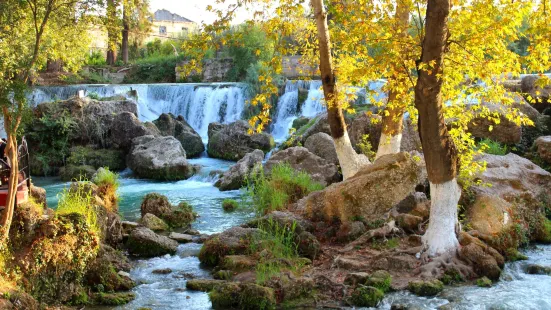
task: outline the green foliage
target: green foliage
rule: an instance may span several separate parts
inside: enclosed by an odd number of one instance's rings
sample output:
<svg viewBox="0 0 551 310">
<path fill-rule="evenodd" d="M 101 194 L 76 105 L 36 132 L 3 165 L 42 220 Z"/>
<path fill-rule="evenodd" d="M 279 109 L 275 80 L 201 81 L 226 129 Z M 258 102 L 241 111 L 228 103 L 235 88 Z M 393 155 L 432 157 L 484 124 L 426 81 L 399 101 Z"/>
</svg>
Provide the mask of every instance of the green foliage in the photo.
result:
<svg viewBox="0 0 551 310">
<path fill-rule="evenodd" d="M 124 151 L 109 149 L 95 149 L 85 146 L 75 146 L 70 149 L 70 154 L 66 161 L 67 164 L 74 165 L 88 165 L 97 169 L 101 167 L 106 167 L 114 171 L 122 170 L 126 167 Z"/>
<path fill-rule="evenodd" d="M 222 203 L 223 210 L 227 212 L 230 212 L 236 210 L 239 206 L 238 202 L 236 200 L 232 199 L 224 199 Z"/>
<path fill-rule="evenodd" d="M 135 65 L 130 69 L 124 80 L 125 83 L 159 83 L 166 82 L 164 83 L 176 82 L 175 68 L 179 62 L 183 60 L 183 56 L 173 56 L 175 55 L 168 56 L 157 55 L 150 57 L 135 61 Z"/>
<path fill-rule="evenodd" d="M 261 222 L 258 227 L 262 232 L 252 239 L 250 245 L 250 252 L 253 253 L 267 252 L 268 253 L 260 257 L 258 263 L 255 268 L 256 274 L 256 279 L 258 284 L 262 284 L 269 280 L 274 276 L 279 274 L 284 269 L 295 271 L 301 270 L 305 262 L 299 259 L 298 249 L 298 245 L 295 241 L 296 222 L 293 222 L 291 226 L 280 225 L 270 218 L 267 222 Z"/>
<path fill-rule="evenodd" d="M 510 152 L 509 151 L 507 146 L 503 145 L 496 141 L 487 138 L 482 140 L 478 143 L 478 149 L 488 154 L 497 155 L 505 155 Z"/>
<path fill-rule="evenodd" d="M 380 290 L 374 287 L 360 285 L 353 291 L 350 300 L 351 304 L 360 307 L 377 307 L 384 297 L 384 293 Z"/>
<path fill-rule="evenodd" d="M 465 281 L 462 275 L 455 269 L 450 269 L 445 271 L 444 275 L 440 278 L 440 281 L 446 285 L 450 285 L 458 283 L 461 283 Z"/>
<path fill-rule="evenodd" d="M 401 241 L 397 238 L 390 238 L 392 239 L 378 240 L 374 240 L 372 243 L 371 247 L 378 250 L 389 249 L 393 249 L 399 246 L 399 241 Z"/>
<path fill-rule="evenodd" d="M 361 140 L 357 145 L 360 149 L 361 153 L 368 157 L 369 160 L 372 161 L 375 159 L 376 153 L 374 151 L 369 139 L 369 134 L 363 134 Z"/>
<path fill-rule="evenodd" d="M 63 166 L 70 151 L 70 145 L 69 141 L 75 129 L 76 123 L 67 110 L 60 113 L 45 113 L 42 117 L 33 119 L 28 123 L 22 125 L 24 131 L 28 142 L 32 149 L 31 166 L 31 173 L 35 175 L 48 175 L 54 172 L 51 168 Z M 55 110 L 59 108 L 57 103 L 51 103 L 49 109 Z M 54 117 L 50 115 L 57 115 Z"/>
<path fill-rule="evenodd" d="M 270 176 L 266 176 L 261 169 L 258 174 L 254 174 L 248 179 L 247 190 L 247 194 L 253 207 L 257 214 L 265 214 L 271 211 L 284 209 L 289 204 L 297 201 L 312 192 L 324 188 L 321 184 L 314 182 L 310 176 L 306 173 L 294 170 L 288 163 L 281 163 L 276 165 L 272 168 Z"/>
<path fill-rule="evenodd" d="M 119 178 L 119 174 L 111 171 L 106 167 L 107 168 L 99 169 L 92 180 L 93 183 L 99 186 L 103 186 L 107 185 L 113 188 L 115 191 L 119 188 L 120 184 Z"/>
<path fill-rule="evenodd" d="M 71 214 L 77 214 L 82 215 L 87 225 L 94 231 L 97 232 L 99 231 L 96 212 L 91 191 L 86 187 L 86 182 L 77 182 L 75 186 L 70 189 L 66 188 L 58 195 L 58 205 L 56 211 L 56 216 L 61 216 Z"/>
<path fill-rule="evenodd" d="M 492 282 L 489 278 L 485 277 L 483 277 L 476 280 L 476 283 L 478 287 L 483 287 L 487 288 L 492 286 Z"/>
<path fill-rule="evenodd" d="M 106 60 L 101 51 L 92 51 L 88 56 L 86 60 L 86 65 L 91 66 L 102 66 L 106 65 Z"/>
</svg>

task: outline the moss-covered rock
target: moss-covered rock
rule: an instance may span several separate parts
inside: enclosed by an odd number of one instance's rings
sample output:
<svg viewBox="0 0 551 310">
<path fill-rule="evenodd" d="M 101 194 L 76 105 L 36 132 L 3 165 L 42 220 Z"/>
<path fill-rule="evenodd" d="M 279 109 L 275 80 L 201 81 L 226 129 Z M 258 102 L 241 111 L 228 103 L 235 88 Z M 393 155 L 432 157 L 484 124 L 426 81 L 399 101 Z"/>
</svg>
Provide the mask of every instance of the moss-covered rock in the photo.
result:
<svg viewBox="0 0 551 310">
<path fill-rule="evenodd" d="M 164 219 L 170 227 L 177 228 L 188 228 L 195 219 L 197 215 L 193 210 L 191 205 L 185 202 L 180 202 L 177 206 L 173 208 L 171 213 L 163 217 L 163 221 Z"/>
<path fill-rule="evenodd" d="M 213 275 L 214 278 L 220 280 L 230 280 L 233 276 L 233 272 L 229 270 L 218 270 L 220 271 L 216 271 Z"/>
<path fill-rule="evenodd" d="M 384 293 L 380 290 L 374 287 L 368 286 L 358 286 L 352 293 L 350 297 L 350 304 L 360 307 L 376 307 L 381 302 L 384 297 Z"/>
<path fill-rule="evenodd" d="M 193 211 L 192 206 L 185 202 L 180 202 L 175 208 L 171 205 L 166 196 L 156 193 L 149 193 L 144 198 L 141 205 L 141 213 L 143 218 L 148 213 L 152 214 L 161 219 L 173 228 L 189 228 L 190 224 L 194 221 L 197 215 Z"/>
<path fill-rule="evenodd" d="M 241 272 L 251 270 L 257 265 L 257 260 L 250 256 L 244 255 L 228 255 L 224 257 L 220 266 L 223 269 L 230 270 L 236 272 Z"/>
<path fill-rule="evenodd" d="M 531 264 L 526 267 L 526 272 L 529 274 L 546 275 L 550 275 L 551 277 L 551 267 L 547 266 L 543 266 L 535 264 Z"/>
<path fill-rule="evenodd" d="M 510 248 L 506 250 L 505 254 L 505 258 L 509 261 L 513 262 L 521 260 L 528 260 L 528 257 L 525 255 L 519 252 L 517 249 L 513 248 Z"/>
<path fill-rule="evenodd" d="M 152 214 L 148 213 L 141 218 L 140 223 L 141 224 L 150 229 L 154 231 L 164 231 L 169 229 L 169 226 L 163 220 Z"/>
<path fill-rule="evenodd" d="M 489 278 L 485 277 L 483 277 L 476 280 L 476 285 L 480 287 L 490 287 L 492 286 L 492 282 Z"/>
<path fill-rule="evenodd" d="M 257 309 L 275 309 L 276 303 L 275 293 L 274 293 L 273 289 L 250 283 L 244 283 L 228 282 L 217 286 L 209 293 L 209 297 L 212 303 L 213 308 L 216 309 L 235 308 L 248 310 Z"/>
<path fill-rule="evenodd" d="M 86 180 L 91 179 L 96 171 L 94 167 L 87 165 L 78 165 L 78 166 L 70 164 L 60 168 L 59 175 L 62 181 L 81 180 Z"/>
<path fill-rule="evenodd" d="M 419 296 L 434 296 L 441 292 L 444 288 L 444 284 L 439 280 L 435 279 L 428 281 L 413 281 L 408 284 L 408 290 L 413 293 Z"/>
<path fill-rule="evenodd" d="M 368 278 L 364 284 L 368 286 L 371 286 L 377 288 L 383 292 L 384 293 L 390 291 L 391 287 L 392 278 L 391 276 L 387 271 L 383 270 L 380 270 L 375 272 Z"/>
<path fill-rule="evenodd" d="M 235 211 L 238 207 L 238 203 L 236 200 L 230 199 L 225 199 L 222 203 L 222 207 L 225 212 L 230 212 Z"/>
<path fill-rule="evenodd" d="M 126 246 L 130 254 L 145 257 L 151 257 L 169 254 L 175 254 L 178 246 L 177 242 L 164 236 L 157 235 L 151 230 L 145 227 L 138 227 L 131 232 L 126 243 Z"/>
<path fill-rule="evenodd" d="M 118 293 L 98 293 L 94 295 L 94 303 L 100 305 L 115 306 L 122 305 L 126 304 L 135 299 L 135 293 L 131 292 L 120 292 Z"/>
<path fill-rule="evenodd" d="M 126 167 L 125 155 L 123 151 L 116 149 L 95 149 L 89 146 L 76 146 L 71 148 L 69 157 L 67 159 L 67 163 L 75 166 L 86 165 L 91 166 L 97 169 L 101 167 L 106 167 L 113 171 L 117 171 L 124 170 Z"/>
<path fill-rule="evenodd" d="M 186 287 L 188 290 L 197 291 L 208 292 L 212 291 L 215 287 L 224 283 L 226 282 L 224 280 L 210 279 L 191 279 L 186 282 Z"/>
<path fill-rule="evenodd" d="M 130 264 L 127 258 L 120 252 L 107 245 L 103 244 L 100 249 L 97 258 L 89 264 L 85 279 L 87 285 L 97 292 L 105 292 L 124 291 L 129 290 L 135 286 L 135 282 L 128 277 L 120 274 L 119 271 L 128 271 L 130 268 Z"/>
<path fill-rule="evenodd" d="M 199 260 L 204 264 L 208 266 L 215 266 L 219 264 L 223 257 L 227 255 L 233 255 L 246 254 L 249 249 L 249 245 L 255 236 L 259 236 L 261 232 L 259 229 L 253 228 L 233 227 L 219 234 L 213 235 L 207 240 L 204 243 L 199 254 Z"/>
</svg>

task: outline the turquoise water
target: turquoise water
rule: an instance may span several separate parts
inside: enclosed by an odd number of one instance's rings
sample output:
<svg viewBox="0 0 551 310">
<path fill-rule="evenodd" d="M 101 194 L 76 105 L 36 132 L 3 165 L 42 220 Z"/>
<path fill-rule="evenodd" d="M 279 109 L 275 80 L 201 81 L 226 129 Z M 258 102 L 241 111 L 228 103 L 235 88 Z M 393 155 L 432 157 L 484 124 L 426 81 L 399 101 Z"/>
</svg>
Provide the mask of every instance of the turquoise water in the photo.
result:
<svg viewBox="0 0 551 310">
<path fill-rule="evenodd" d="M 149 193 L 156 192 L 167 196 L 171 203 L 176 204 L 182 201 L 189 202 L 200 217 L 191 225 L 201 233 L 210 234 L 220 232 L 230 227 L 241 224 L 255 215 L 247 209 L 239 209 L 231 213 L 225 213 L 222 209 L 221 204 L 224 199 L 230 198 L 239 200 L 242 194 L 239 190 L 222 192 L 213 186 L 216 178 L 209 175 L 214 170 L 226 170 L 234 163 L 205 157 L 188 160 L 192 163 L 203 166 L 199 174 L 187 180 L 175 182 L 159 182 L 133 178 L 130 170 L 125 171 L 120 174 L 120 185 L 119 192 L 120 198 L 119 211 L 125 220 L 136 221 L 140 218 L 140 206 L 144 196 Z M 133 260 L 134 267 L 130 273 L 132 278 L 140 285 L 133 289 L 137 296 L 134 301 L 120 308 L 125 309 L 136 309 L 142 307 L 154 309 L 211 309 L 211 304 L 206 293 L 185 291 L 186 280 L 190 278 L 210 278 L 210 271 L 201 268 L 197 256 L 202 245 L 192 243 L 180 245 L 176 255 L 167 255 L 150 259 Z M 32 178 L 35 184 L 46 189 L 48 207 L 56 208 L 59 193 L 71 184 L 55 178 Z M 154 269 L 169 268 L 173 270 L 172 274 L 164 275 L 151 274 Z"/>
</svg>

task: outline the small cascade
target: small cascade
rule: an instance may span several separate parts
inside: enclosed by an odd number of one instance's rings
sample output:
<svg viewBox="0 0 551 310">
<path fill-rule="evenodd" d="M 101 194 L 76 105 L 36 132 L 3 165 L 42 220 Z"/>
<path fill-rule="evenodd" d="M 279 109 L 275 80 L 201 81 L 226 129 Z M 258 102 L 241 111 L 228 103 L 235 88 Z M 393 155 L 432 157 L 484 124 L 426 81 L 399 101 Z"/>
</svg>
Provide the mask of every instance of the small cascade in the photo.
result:
<svg viewBox="0 0 551 310">
<path fill-rule="evenodd" d="M 32 106 L 45 102 L 57 100 L 65 100 L 73 96 L 80 90 L 84 90 L 87 96 L 94 94 L 100 97 L 106 97 L 121 95 L 130 98 L 129 92 L 133 91 L 137 94 L 138 116 L 141 121 L 154 121 L 161 113 L 172 113 L 176 115 L 182 115 L 191 126 L 200 134 L 204 141 L 207 141 L 208 124 L 214 122 L 229 123 L 240 119 L 245 105 L 245 85 L 238 83 L 214 83 L 212 84 L 141 84 L 119 85 L 79 85 L 40 87 L 34 88 L 28 99 Z"/>
</svg>

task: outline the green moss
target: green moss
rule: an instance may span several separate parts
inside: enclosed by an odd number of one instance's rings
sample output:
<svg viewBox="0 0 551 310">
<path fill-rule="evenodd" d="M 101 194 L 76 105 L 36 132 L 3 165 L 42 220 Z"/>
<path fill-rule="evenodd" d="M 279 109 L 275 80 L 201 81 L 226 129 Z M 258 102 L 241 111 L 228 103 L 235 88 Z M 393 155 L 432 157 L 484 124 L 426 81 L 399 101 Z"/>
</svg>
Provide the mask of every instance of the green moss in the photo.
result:
<svg viewBox="0 0 551 310">
<path fill-rule="evenodd" d="M 207 292 L 211 291 L 218 285 L 219 285 L 226 282 L 222 280 L 202 279 L 191 279 L 186 282 L 186 287 L 188 290 L 197 291 Z"/>
<path fill-rule="evenodd" d="M 216 237 L 206 241 L 203 245 L 201 249 L 198 257 L 201 263 L 205 264 L 207 266 L 214 266 L 218 265 L 220 261 L 223 256 L 227 255 L 229 250 L 228 247 L 221 242 L 218 237 Z"/>
<path fill-rule="evenodd" d="M 380 290 L 384 293 L 387 293 L 391 288 L 392 277 L 391 276 L 387 271 L 383 270 L 379 270 L 379 271 L 374 272 L 367 280 L 365 284 L 367 286 L 371 286 L 376 288 Z"/>
<path fill-rule="evenodd" d="M 292 128 L 297 129 L 298 129 L 307 124 L 310 120 L 309 118 L 305 117 L 299 117 L 293 121 Z"/>
<path fill-rule="evenodd" d="M 513 248 L 510 248 L 506 250 L 505 255 L 506 259 L 509 261 L 513 262 L 521 260 L 527 260 L 528 258 L 527 256 L 519 252 L 517 249 Z"/>
<path fill-rule="evenodd" d="M 135 294 L 131 292 L 120 292 L 116 293 L 100 293 L 96 294 L 95 299 L 95 303 L 102 305 L 115 306 L 122 305 L 126 304 L 135 299 Z"/>
<path fill-rule="evenodd" d="M 350 301 L 354 306 L 363 307 L 377 307 L 384 297 L 384 293 L 377 288 L 369 286 L 358 286 L 353 292 L 350 297 Z"/>
<path fill-rule="evenodd" d="M 227 282 L 217 286 L 208 294 L 214 309 L 222 309 L 233 308 L 249 310 L 256 309 L 275 309 L 276 303 L 275 293 L 274 293 L 273 289 L 250 283 Z"/>
<path fill-rule="evenodd" d="M 542 223 L 540 231 L 538 234 L 537 241 L 539 241 L 545 243 L 551 243 L 551 220 L 544 218 L 543 220 L 542 218 Z"/>
<path fill-rule="evenodd" d="M 231 212 L 237 209 L 238 207 L 239 206 L 237 201 L 232 199 L 224 199 L 224 201 L 222 203 L 223 210 L 227 212 Z"/>
<path fill-rule="evenodd" d="M 184 228 L 189 226 L 195 219 L 197 215 L 193 210 L 192 206 L 186 202 L 180 202 L 177 207 L 172 209 L 172 213 L 162 216 L 162 219 L 166 221 L 169 226 L 173 228 Z"/>
<path fill-rule="evenodd" d="M 485 277 L 483 277 L 476 280 L 476 285 L 480 287 L 490 287 L 492 286 L 492 282 L 489 278 Z"/>
<path fill-rule="evenodd" d="M 430 281 L 413 281 L 408 284 L 408 290 L 413 293 L 420 296 L 434 296 L 441 292 L 444 288 L 444 284 L 439 280 L 434 279 Z"/>
<path fill-rule="evenodd" d="M 233 276 L 233 275 L 232 271 L 228 270 L 219 270 L 213 274 L 213 276 L 215 279 L 224 280 L 230 280 Z"/>
<path fill-rule="evenodd" d="M 462 275 L 455 269 L 448 269 L 450 270 L 446 270 L 444 274 L 440 279 L 445 285 L 450 285 L 452 284 L 464 282 L 464 279 Z"/>
</svg>

